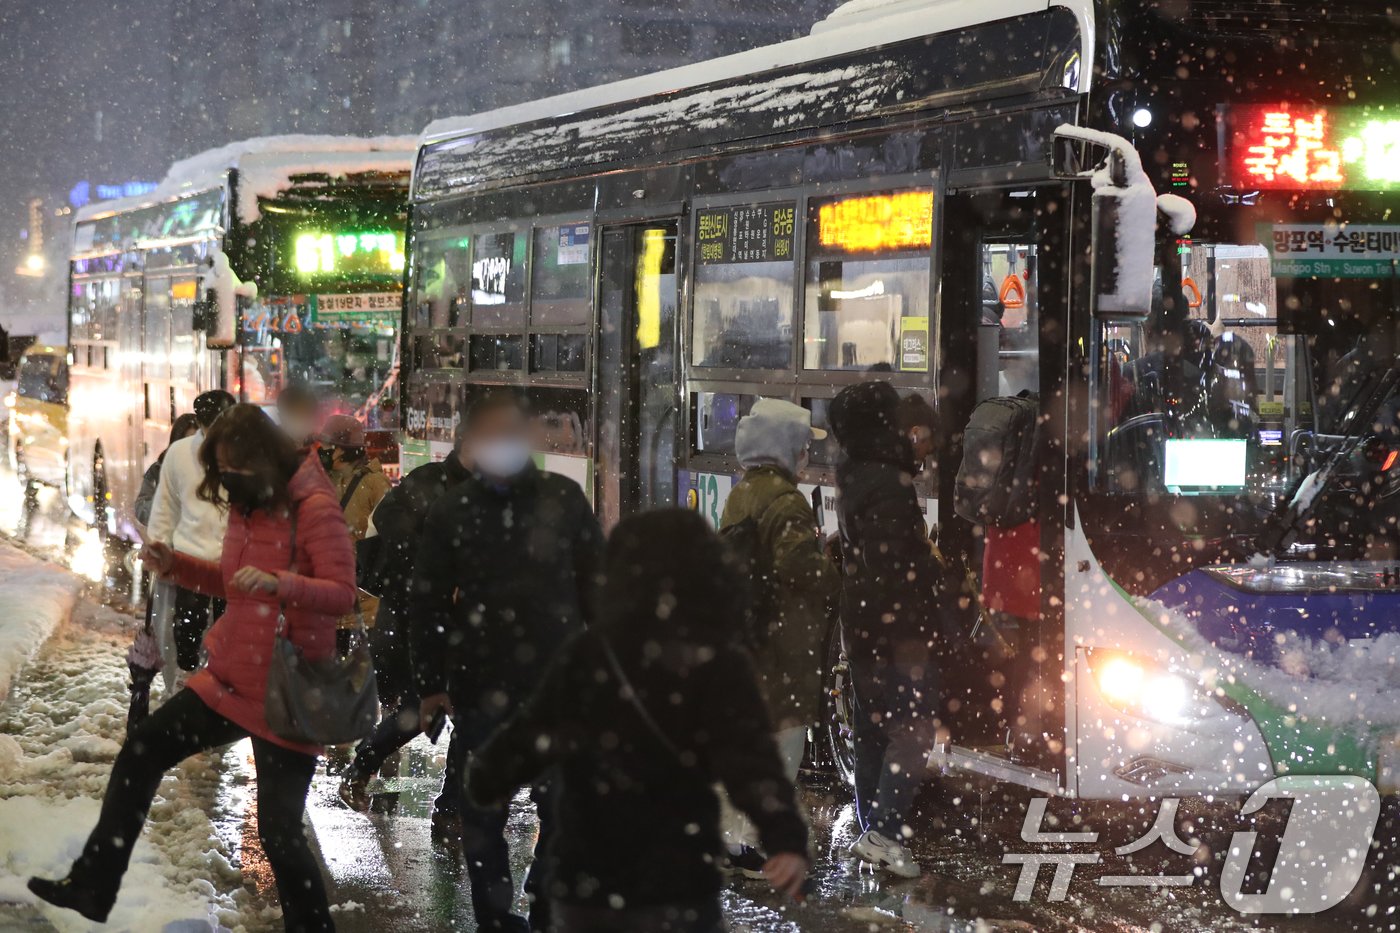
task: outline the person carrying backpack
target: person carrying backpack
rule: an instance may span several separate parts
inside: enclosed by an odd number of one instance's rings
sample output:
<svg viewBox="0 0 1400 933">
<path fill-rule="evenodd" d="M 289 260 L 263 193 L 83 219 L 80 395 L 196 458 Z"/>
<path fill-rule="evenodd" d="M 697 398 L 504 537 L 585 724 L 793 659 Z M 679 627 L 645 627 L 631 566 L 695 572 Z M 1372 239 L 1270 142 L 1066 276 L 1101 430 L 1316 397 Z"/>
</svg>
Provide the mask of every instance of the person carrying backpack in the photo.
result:
<svg viewBox="0 0 1400 933">
<path fill-rule="evenodd" d="M 810 441 L 826 437 L 825 431 L 811 427 L 811 412 L 788 401 L 761 398 L 737 425 L 735 451 L 745 473 L 730 493 L 721 520 L 720 537 L 739 565 L 747 565 L 751 600 L 746 639 L 775 731 L 775 738 L 788 780 L 795 782 L 805 749 L 807 731 L 818 719 L 825 641 L 831 606 L 840 588 L 836 569 L 823 552 L 814 511 L 797 486 L 797 475 L 806 465 Z M 753 824 L 725 801 L 722 827 L 732 866 L 751 878 L 761 877 L 766 858 L 757 850 L 758 836 Z"/>
<path fill-rule="evenodd" d="M 1040 409 L 1038 396 L 1030 391 L 1017 395 L 986 399 L 975 408 L 964 435 L 964 455 L 955 480 L 954 509 L 959 516 L 984 528 L 981 597 L 983 611 L 992 628 L 1017 646 L 1009 683 L 1028 685 L 1035 679 L 1032 630 L 1041 617 L 1040 528 L 1037 516 L 1036 445 Z M 1005 705 L 1014 723 L 1012 749 L 1021 758 L 1036 748 L 1038 715 L 1028 704 L 1013 697 Z"/>
</svg>

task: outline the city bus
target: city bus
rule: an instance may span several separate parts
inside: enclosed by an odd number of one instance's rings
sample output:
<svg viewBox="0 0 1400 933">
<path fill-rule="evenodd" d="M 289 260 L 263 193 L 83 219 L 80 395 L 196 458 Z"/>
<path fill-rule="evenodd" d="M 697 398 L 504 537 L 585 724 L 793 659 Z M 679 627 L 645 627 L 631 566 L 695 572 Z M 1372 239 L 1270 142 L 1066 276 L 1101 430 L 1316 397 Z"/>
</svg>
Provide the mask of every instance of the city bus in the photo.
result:
<svg viewBox="0 0 1400 933">
<path fill-rule="evenodd" d="M 243 401 L 272 408 L 280 388 L 295 382 L 313 389 L 330 410 L 355 413 L 372 429 L 397 431 L 397 335 L 400 316 L 406 198 L 414 140 L 299 136 L 256 139 L 216 149 L 175 164 L 161 184 L 149 194 L 85 207 L 76 218 L 70 268 L 68 421 L 58 469 L 72 510 L 107 542 L 136 542 L 140 533 L 132 509 L 145 470 L 166 447 L 172 422 L 205 390 L 224 388 Z"/>
<path fill-rule="evenodd" d="M 1399 694 L 1400 562 L 1396 555 L 1395 378 L 1400 113 L 1387 17 L 1356 4 L 1317 13 L 1307 4 L 1123 0 L 848 3 L 804 38 L 670 71 L 428 126 L 421 139 L 412 182 L 403 338 L 406 466 L 443 455 L 473 393 L 501 384 L 525 389 L 536 415 L 538 464 L 579 480 L 606 525 L 642 508 L 688 505 L 716 524 L 740 470 L 733 453 L 736 423 L 760 396 L 806 405 L 820 428 L 843 387 L 878 378 L 934 404 L 941 424 L 933 464 L 914 481 L 948 571 L 953 630 L 942 637 L 940 739 L 929 767 L 1084 800 L 1246 794 L 1283 774 L 1359 774 L 1392 791 Z M 1039 584 L 1039 612 L 1011 620 L 979 610 L 986 531 L 952 510 L 964 428 L 980 401 L 1025 392 L 1037 398 L 1035 521 L 1021 531 L 1024 567 Z M 850 755 L 844 663 L 834 628 L 824 756 L 839 767 Z M 835 533 L 836 442 L 826 439 L 799 480 L 813 496 L 823 532 Z"/>
</svg>

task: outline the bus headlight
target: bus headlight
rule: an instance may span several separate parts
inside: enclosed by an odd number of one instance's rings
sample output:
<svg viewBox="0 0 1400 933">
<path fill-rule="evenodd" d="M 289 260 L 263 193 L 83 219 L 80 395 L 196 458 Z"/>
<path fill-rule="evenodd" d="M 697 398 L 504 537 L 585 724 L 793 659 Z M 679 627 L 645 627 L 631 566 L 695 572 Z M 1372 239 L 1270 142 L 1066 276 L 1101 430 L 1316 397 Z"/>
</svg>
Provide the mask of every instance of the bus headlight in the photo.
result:
<svg viewBox="0 0 1400 933">
<path fill-rule="evenodd" d="M 1107 651 L 1090 651 L 1088 658 L 1090 670 L 1100 693 L 1107 702 L 1126 713 L 1166 724 L 1180 724 L 1197 717 L 1201 711 L 1199 706 L 1210 701 L 1199 693 L 1195 684 L 1180 676 L 1122 653 Z"/>
</svg>

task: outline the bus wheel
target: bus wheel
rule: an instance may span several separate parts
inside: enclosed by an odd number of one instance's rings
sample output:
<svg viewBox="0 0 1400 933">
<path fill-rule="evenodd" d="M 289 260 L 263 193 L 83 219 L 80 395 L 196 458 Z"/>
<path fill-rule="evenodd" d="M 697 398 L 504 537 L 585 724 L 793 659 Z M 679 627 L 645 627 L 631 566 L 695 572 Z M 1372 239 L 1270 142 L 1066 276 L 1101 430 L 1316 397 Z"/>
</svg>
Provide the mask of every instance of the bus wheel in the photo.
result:
<svg viewBox="0 0 1400 933">
<path fill-rule="evenodd" d="M 106 547 L 109 535 L 106 511 L 107 493 L 107 483 L 105 473 L 105 459 L 99 443 L 94 453 L 91 484 L 93 503 L 93 522 L 99 541 Z"/>
<path fill-rule="evenodd" d="M 91 488 L 93 500 L 93 526 L 102 557 L 102 584 L 104 593 L 115 595 L 122 594 L 123 588 L 120 578 L 122 562 L 118 548 L 119 544 L 110 533 L 107 517 L 108 485 L 105 472 L 105 458 L 100 443 L 94 451 Z"/>
<path fill-rule="evenodd" d="M 842 650 L 839 625 L 833 625 L 828 633 L 826 646 L 827 678 L 822 722 L 825 732 L 828 763 L 835 775 L 848 787 L 854 788 L 854 772 L 853 699 L 848 662 Z"/>
</svg>

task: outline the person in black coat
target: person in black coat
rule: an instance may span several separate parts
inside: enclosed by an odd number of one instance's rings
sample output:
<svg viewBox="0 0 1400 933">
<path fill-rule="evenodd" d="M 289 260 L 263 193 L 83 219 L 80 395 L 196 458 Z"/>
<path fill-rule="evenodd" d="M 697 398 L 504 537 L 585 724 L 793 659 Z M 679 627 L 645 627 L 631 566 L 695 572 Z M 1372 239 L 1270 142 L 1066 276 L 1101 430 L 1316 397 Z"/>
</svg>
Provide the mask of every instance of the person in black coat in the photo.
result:
<svg viewBox="0 0 1400 933">
<path fill-rule="evenodd" d="M 846 456 L 837 469 L 838 515 L 842 547 L 842 641 L 850 666 L 855 708 L 853 718 L 857 810 L 863 834 L 852 847 L 852 854 L 901 877 L 917 877 L 921 869 L 904 843 L 913 835 L 908 814 L 922 780 L 934 738 L 933 717 L 937 701 L 932 650 L 938 635 L 936 592 L 942 577 L 913 484 L 915 468 L 912 446 L 900 429 L 898 393 L 886 382 L 872 382 L 845 388 L 830 407 L 830 425 Z"/>
<path fill-rule="evenodd" d="M 732 802 L 755 822 L 769 858 L 764 871 L 776 888 L 798 897 L 807 868 L 807 831 L 772 737 L 772 729 L 751 662 L 737 645 L 741 587 L 718 539 L 693 511 L 663 510 L 628 518 L 615 529 L 608 546 L 605 581 L 596 625 L 573 639 L 560 653 L 528 703 L 475 754 L 468 770 L 467 793 L 475 800 L 500 804 L 545 771 L 555 768 L 555 828 L 545 855 L 555 932 L 568 933 L 600 930 L 708 933 L 725 929 L 720 910 L 722 843 L 714 784 L 722 783 Z"/>
<path fill-rule="evenodd" d="M 432 505 L 450 489 L 470 477 L 463 431 L 459 428 L 454 449 L 445 459 L 415 468 L 379 502 L 371 519 L 376 534 L 361 544 L 360 561 L 369 558 L 380 601 L 371 635 L 378 694 L 382 704 L 390 709 L 373 734 L 360 743 L 339 787 L 339 798 L 350 808 L 364 813 L 370 803 L 368 784 L 388 758 L 422 732 L 419 710 L 421 700 L 414 681 L 408 620 L 414 567 L 426 518 Z M 458 795 L 465 750 L 455 731 L 449 743 L 442 789 L 434 805 L 431 823 L 434 838 L 455 841 L 461 836 Z"/>
<path fill-rule="evenodd" d="M 532 462 L 527 411 L 519 394 L 496 389 L 478 396 L 466 413 L 464 442 L 473 467 L 471 474 L 430 507 L 418 551 L 410 605 L 411 647 L 424 724 L 446 712 L 466 751 L 476 748 L 528 698 L 560 645 L 583 628 L 600 568 L 603 534 L 584 492 L 572 479 L 538 470 Z M 511 912 L 515 897 L 504 833 L 505 808 L 462 808 L 464 846 L 475 914 L 481 929 L 526 930 L 525 921 Z M 546 930 L 547 903 L 535 896 L 531 908 L 531 926 Z M 542 807 L 540 841 L 546 843 L 551 830 L 547 807 Z M 527 886 L 533 892 L 540 881 L 539 872 L 531 872 Z"/>
</svg>

